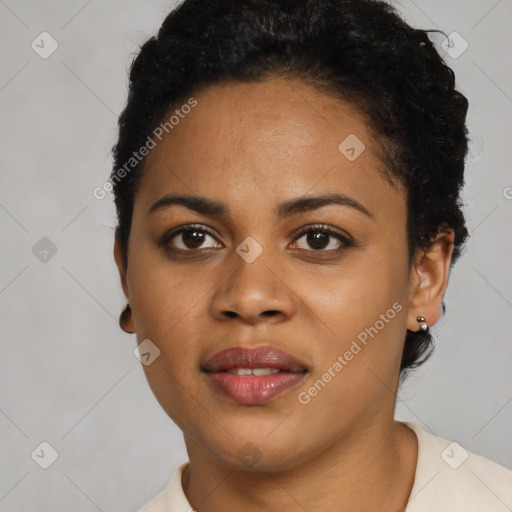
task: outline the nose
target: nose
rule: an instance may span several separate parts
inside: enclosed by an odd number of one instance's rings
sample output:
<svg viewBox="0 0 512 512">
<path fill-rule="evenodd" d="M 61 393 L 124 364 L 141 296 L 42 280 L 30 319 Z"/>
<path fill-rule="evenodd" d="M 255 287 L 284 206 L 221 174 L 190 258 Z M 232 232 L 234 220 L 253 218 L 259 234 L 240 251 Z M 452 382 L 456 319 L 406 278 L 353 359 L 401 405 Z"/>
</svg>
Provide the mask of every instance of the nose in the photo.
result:
<svg viewBox="0 0 512 512">
<path fill-rule="evenodd" d="M 211 312 L 215 319 L 222 321 L 242 321 L 250 324 L 265 323 L 278 323 L 292 318 L 296 311 L 296 298 L 289 284 L 283 281 L 283 272 L 279 270 L 265 250 L 255 261 L 248 263 L 237 254 L 233 254 L 229 269 L 221 280 L 211 300 Z"/>
</svg>

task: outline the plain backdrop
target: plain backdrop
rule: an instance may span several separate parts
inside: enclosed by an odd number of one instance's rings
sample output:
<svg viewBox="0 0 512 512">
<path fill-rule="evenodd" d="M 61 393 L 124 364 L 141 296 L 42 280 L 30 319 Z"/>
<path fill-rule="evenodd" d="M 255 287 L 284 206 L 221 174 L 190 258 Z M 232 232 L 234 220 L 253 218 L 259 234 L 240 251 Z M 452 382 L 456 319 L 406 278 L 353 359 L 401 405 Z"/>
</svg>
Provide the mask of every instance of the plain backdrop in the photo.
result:
<svg viewBox="0 0 512 512">
<path fill-rule="evenodd" d="M 0 224 L 1 228 L 0 283 L 1 352 L 0 359 L 0 512 L 134 511 L 163 489 L 176 468 L 188 459 L 180 432 L 154 399 L 135 354 L 136 338 L 121 331 L 116 320 L 125 303 L 112 254 L 115 214 L 111 194 L 98 201 L 91 192 L 108 178 L 112 164 L 110 150 L 116 139 L 117 118 L 127 99 L 127 70 L 137 47 L 156 31 L 175 3 L 161 0 L 70 0 L 64 1 L 0 0 L 0 129 L 1 153 Z M 399 395 L 396 418 L 416 422 L 436 434 L 512 468 L 512 360 L 511 325 L 512 311 L 511 228 L 512 197 L 511 152 L 512 68 L 510 58 L 512 0 L 404 0 L 396 5 L 413 26 L 459 33 L 469 47 L 458 57 L 444 56 L 457 76 L 457 87 L 470 101 L 468 124 L 471 140 L 464 199 L 471 238 L 450 279 L 445 301 L 448 314 L 433 328 L 437 348 L 429 362 L 411 376 Z M 54 449 L 58 458 L 46 470 L 39 466 L 43 458 L 51 457 Z M 57 51 L 45 59 L 39 55 L 58 43 Z M 456 55 L 464 46 L 458 38 L 451 52 Z"/>
</svg>

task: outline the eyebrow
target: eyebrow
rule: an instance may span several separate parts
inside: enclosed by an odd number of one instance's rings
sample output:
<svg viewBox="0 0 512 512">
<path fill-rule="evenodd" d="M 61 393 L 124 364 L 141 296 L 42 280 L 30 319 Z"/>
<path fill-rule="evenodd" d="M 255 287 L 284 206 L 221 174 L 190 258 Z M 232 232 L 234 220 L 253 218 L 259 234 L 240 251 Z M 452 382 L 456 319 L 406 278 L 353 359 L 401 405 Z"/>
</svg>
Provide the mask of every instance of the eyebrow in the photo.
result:
<svg viewBox="0 0 512 512">
<path fill-rule="evenodd" d="M 375 218 L 372 213 L 358 201 L 343 194 L 327 194 L 318 196 L 306 196 L 286 201 L 278 205 L 275 209 L 275 213 L 278 218 L 283 219 L 298 214 L 314 210 L 328 205 L 335 204 L 352 208 L 360 212 L 373 219 Z M 225 203 L 200 196 L 184 196 L 166 195 L 155 202 L 148 211 L 148 215 L 175 205 L 180 205 L 204 215 L 216 216 L 230 218 L 229 208 Z"/>
</svg>

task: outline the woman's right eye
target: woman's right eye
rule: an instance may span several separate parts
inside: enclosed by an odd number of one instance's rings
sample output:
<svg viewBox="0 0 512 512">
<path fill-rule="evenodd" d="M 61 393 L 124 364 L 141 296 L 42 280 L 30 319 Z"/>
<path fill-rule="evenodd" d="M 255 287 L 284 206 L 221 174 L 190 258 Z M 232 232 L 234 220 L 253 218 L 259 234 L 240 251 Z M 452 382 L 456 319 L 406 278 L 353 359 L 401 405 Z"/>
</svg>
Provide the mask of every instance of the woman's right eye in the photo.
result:
<svg viewBox="0 0 512 512">
<path fill-rule="evenodd" d="M 190 225 L 186 226 L 183 226 L 168 233 L 163 237 L 162 244 L 169 247 L 171 249 L 176 249 L 186 251 L 193 251 L 199 249 L 223 247 L 209 231 L 201 226 Z M 207 244 L 210 239 L 210 245 Z"/>
</svg>

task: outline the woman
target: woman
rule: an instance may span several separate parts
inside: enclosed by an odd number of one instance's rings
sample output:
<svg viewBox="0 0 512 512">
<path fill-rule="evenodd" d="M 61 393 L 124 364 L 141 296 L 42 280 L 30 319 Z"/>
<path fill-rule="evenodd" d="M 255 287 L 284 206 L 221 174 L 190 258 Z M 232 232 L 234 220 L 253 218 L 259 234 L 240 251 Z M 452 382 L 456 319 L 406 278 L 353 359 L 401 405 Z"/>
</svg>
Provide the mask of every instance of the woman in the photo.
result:
<svg viewBox="0 0 512 512">
<path fill-rule="evenodd" d="M 112 180 L 118 216 L 114 254 L 128 303 L 119 320 L 124 331 L 136 334 L 145 375 L 160 405 L 182 430 L 190 461 L 179 468 L 165 489 L 141 510 L 145 512 L 245 510 L 286 511 L 499 511 L 511 506 L 512 471 L 427 432 L 418 425 L 393 420 L 398 384 L 431 353 L 430 329 L 440 318 L 449 274 L 468 236 L 459 198 L 467 149 L 467 99 L 454 88 L 454 74 L 437 53 L 425 31 L 410 28 L 385 1 L 370 0 L 186 0 L 165 19 L 157 37 L 146 42 L 131 69 L 128 102 L 120 118 Z"/>
</svg>

